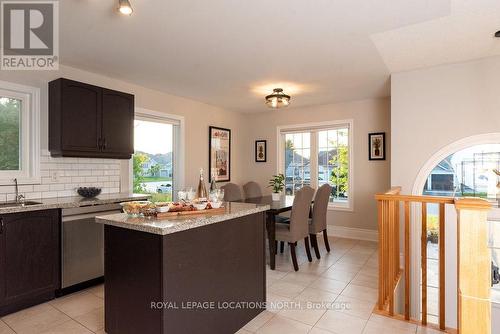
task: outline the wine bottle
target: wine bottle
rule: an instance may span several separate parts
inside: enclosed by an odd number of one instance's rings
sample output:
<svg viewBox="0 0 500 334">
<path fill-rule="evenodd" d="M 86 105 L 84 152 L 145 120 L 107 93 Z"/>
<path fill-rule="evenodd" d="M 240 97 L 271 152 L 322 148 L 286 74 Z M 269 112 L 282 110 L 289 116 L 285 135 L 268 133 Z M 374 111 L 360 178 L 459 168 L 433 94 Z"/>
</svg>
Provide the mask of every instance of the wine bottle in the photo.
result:
<svg viewBox="0 0 500 334">
<path fill-rule="evenodd" d="M 215 182 L 216 176 L 215 172 L 212 172 L 211 180 L 210 185 L 210 191 L 211 193 L 217 189 L 216 180 Z"/>
<path fill-rule="evenodd" d="M 207 201 L 208 195 L 205 185 L 204 180 L 203 174 L 203 170 L 201 167 L 200 172 L 200 177 L 198 186 L 197 191 L 197 197 L 199 201 Z"/>
</svg>

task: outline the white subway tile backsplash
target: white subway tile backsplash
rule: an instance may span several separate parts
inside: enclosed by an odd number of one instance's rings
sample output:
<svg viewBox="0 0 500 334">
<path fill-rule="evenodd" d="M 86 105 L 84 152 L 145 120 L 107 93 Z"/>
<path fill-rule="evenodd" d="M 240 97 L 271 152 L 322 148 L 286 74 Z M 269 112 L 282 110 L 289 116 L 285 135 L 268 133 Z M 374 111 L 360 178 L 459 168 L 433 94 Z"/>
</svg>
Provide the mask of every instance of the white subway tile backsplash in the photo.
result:
<svg viewBox="0 0 500 334">
<path fill-rule="evenodd" d="M 102 188 L 102 193 L 116 193 L 120 192 L 120 180 L 121 166 L 119 160 L 107 159 L 77 158 L 52 158 L 46 150 L 41 156 L 40 172 L 41 180 L 41 184 L 31 185 L 23 185 L 19 186 L 19 192 L 29 199 L 61 197 L 72 196 L 76 195 L 76 188 L 86 186 L 94 186 Z M 15 200 L 15 189 L 14 185 L 8 185 L 6 186 L 0 186 L 0 201 Z"/>
</svg>

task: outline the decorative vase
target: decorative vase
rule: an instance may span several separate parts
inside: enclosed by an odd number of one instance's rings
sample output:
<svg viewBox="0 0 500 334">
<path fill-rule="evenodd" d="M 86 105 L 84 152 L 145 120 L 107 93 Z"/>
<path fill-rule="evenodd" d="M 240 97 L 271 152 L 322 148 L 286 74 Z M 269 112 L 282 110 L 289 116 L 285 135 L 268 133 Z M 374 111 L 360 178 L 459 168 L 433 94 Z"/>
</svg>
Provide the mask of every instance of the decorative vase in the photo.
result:
<svg viewBox="0 0 500 334">
<path fill-rule="evenodd" d="M 272 196 L 272 201 L 280 201 L 281 197 L 281 194 L 279 193 L 274 193 L 273 191 Z"/>
</svg>

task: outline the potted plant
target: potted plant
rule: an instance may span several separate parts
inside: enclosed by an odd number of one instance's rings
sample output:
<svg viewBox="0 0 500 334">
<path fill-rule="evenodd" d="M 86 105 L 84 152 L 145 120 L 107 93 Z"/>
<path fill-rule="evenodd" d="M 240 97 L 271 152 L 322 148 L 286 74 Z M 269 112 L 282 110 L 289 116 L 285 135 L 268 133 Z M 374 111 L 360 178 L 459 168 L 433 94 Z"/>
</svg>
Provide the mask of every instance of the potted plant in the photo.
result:
<svg viewBox="0 0 500 334">
<path fill-rule="evenodd" d="M 280 200 L 281 194 L 285 186 L 284 182 L 285 178 L 283 174 L 277 174 L 279 175 L 274 175 L 272 179 L 269 182 L 269 186 L 267 187 L 271 187 L 273 189 L 272 198 L 273 201 L 278 201 Z"/>
</svg>

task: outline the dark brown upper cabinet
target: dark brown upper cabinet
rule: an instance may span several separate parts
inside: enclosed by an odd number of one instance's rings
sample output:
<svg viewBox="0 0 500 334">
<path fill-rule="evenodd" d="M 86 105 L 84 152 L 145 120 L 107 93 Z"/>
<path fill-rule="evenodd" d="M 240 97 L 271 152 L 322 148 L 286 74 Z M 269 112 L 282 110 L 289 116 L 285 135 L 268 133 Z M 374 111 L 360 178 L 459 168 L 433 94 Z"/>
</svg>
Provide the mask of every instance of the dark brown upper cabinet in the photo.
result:
<svg viewBox="0 0 500 334">
<path fill-rule="evenodd" d="M 134 95 L 62 78 L 49 82 L 49 149 L 52 156 L 83 157 L 129 159 L 133 153 Z"/>
</svg>

